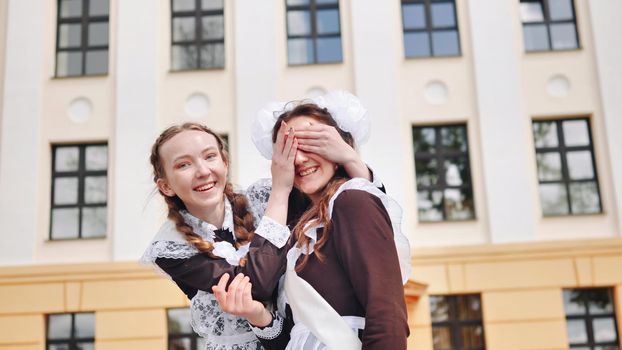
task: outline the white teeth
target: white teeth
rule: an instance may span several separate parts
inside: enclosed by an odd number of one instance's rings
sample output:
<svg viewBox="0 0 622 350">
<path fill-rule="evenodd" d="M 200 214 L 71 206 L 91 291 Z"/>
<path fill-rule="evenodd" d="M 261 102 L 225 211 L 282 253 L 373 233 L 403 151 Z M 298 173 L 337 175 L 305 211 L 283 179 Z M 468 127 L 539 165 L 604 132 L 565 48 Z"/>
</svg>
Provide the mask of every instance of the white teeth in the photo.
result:
<svg viewBox="0 0 622 350">
<path fill-rule="evenodd" d="M 311 174 L 316 172 L 318 168 L 316 167 L 311 167 L 313 168 L 309 168 L 303 171 L 299 172 L 299 176 L 303 177 Z"/>
<path fill-rule="evenodd" d="M 215 185 L 215 183 L 210 183 L 208 184 L 207 184 L 197 188 L 195 188 L 196 191 L 200 191 L 201 192 L 206 191 L 214 187 Z"/>
</svg>

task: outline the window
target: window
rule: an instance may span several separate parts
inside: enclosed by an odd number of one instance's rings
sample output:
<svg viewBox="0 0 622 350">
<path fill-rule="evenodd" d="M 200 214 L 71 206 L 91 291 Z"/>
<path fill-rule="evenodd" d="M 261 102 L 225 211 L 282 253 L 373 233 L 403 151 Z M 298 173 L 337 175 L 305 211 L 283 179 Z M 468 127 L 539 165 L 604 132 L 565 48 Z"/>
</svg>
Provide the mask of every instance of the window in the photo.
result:
<svg viewBox="0 0 622 350">
<path fill-rule="evenodd" d="M 206 348 L 205 340 L 193 332 L 190 323 L 190 312 L 189 308 L 177 308 L 168 310 L 168 350 L 200 350 Z"/>
<path fill-rule="evenodd" d="M 339 4 L 337 0 L 286 0 L 288 60 L 289 65 L 342 62 L 342 47 L 340 29 Z"/>
<path fill-rule="evenodd" d="M 181 70 L 215 68 L 223 68 L 225 64 L 224 31 L 224 15 L 223 0 L 171 0 L 172 11 L 171 34 L 172 41 L 171 50 L 171 70 Z"/>
<path fill-rule="evenodd" d="M 466 220 L 473 219 L 475 215 L 469 161 L 466 125 L 439 126 L 413 127 L 413 139 L 415 154 L 415 164 L 419 219 L 421 221 Z"/>
<path fill-rule="evenodd" d="M 591 288 L 589 289 L 565 289 L 563 292 L 567 334 L 570 349 L 605 350 L 619 350 L 619 344 L 615 314 L 615 311 L 611 288 Z"/>
<path fill-rule="evenodd" d="M 482 319 L 481 301 L 479 295 L 474 294 L 472 295 L 436 296 L 430 296 L 430 303 L 432 324 L 433 344 L 435 350 L 485 350 L 484 329 Z"/>
<path fill-rule="evenodd" d="M 580 46 L 576 27 L 575 14 L 573 0 L 520 0 L 520 14 L 523 25 L 523 31 L 525 51 L 534 51 L 563 50 L 576 49 Z"/>
<path fill-rule="evenodd" d="M 545 216 L 556 215 L 583 214 L 598 213 L 602 211 L 595 163 L 592 144 L 589 120 L 585 119 L 568 119 L 533 122 L 533 128 L 539 184 L 540 201 L 543 212 Z"/>
<path fill-rule="evenodd" d="M 52 194 L 50 240 L 105 237 L 107 225 L 107 144 L 92 144 L 90 145 L 58 145 L 52 147 Z"/>
<path fill-rule="evenodd" d="M 402 0 L 402 18 L 403 24 L 405 57 L 456 56 L 460 56 L 460 44 L 455 4 L 455 0 Z"/>
<path fill-rule="evenodd" d="M 58 0 L 57 32 L 56 49 L 56 77 L 94 75 L 100 75 L 108 73 L 109 15 L 109 0 Z"/>
<path fill-rule="evenodd" d="M 94 313 L 66 313 L 64 314 L 52 314 L 47 316 L 46 347 L 47 350 L 94 350 L 95 326 L 95 317 Z"/>
</svg>

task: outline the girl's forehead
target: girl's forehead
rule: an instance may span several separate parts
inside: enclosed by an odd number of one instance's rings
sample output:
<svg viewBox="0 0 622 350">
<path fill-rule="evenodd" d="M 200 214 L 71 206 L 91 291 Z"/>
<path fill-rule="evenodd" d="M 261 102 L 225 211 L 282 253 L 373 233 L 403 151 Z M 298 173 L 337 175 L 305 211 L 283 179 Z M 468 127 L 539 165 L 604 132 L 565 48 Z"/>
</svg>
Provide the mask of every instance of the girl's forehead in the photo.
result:
<svg viewBox="0 0 622 350">
<path fill-rule="evenodd" d="M 218 142 L 214 136 L 204 131 L 196 130 L 184 130 L 165 142 L 161 147 L 161 151 L 162 155 L 167 155 L 174 156 L 180 153 L 186 153 L 201 152 L 206 149 L 213 147 L 218 149 Z"/>
<path fill-rule="evenodd" d="M 306 126 L 316 124 L 326 124 L 310 116 L 297 116 L 287 121 L 287 124 L 294 127 Z"/>
</svg>

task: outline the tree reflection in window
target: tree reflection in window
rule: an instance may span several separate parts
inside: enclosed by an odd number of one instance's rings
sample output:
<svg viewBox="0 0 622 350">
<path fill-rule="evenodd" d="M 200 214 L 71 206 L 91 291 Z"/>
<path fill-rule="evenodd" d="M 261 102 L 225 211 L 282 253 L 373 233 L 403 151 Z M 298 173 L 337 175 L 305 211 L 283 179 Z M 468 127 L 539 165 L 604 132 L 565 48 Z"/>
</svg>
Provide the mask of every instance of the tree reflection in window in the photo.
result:
<svg viewBox="0 0 622 350">
<path fill-rule="evenodd" d="M 484 329 L 482 318 L 481 297 L 477 294 L 468 294 L 466 295 L 434 295 L 430 296 L 430 307 L 432 326 L 432 331 L 433 345 L 435 350 L 485 350 Z"/>
<path fill-rule="evenodd" d="M 584 289 L 567 289 L 563 290 L 564 305 L 566 316 L 566 321 L 567 337 L 570 349 L 586 349 L 595 350 L 599 349 L 614 350 L 619 350 L 618 344 L 617 319 L 616 321 L 612 288 L 586 288 Z"/>
<path fill-rule="evenodd" d="M 536 151 L 536 160 L 538 173 L 540 200 L 544 216 L 598 213 L 602 211 L 594 156 L 590 130 L 589 119 L 585 118 L 578 119 L 564 119 L 545 121 L 533 121 L 533 127 L 534 143 Z"/>
<path fill-rule="evenodd" d="M 416 175 L 419 221 L 467 220 L 475 218 L 475 213 L 468 153 L 467 130 L 465 125 L 413 127 L 413 140 L 415 152 L 415 169 Z"/>
</svg>

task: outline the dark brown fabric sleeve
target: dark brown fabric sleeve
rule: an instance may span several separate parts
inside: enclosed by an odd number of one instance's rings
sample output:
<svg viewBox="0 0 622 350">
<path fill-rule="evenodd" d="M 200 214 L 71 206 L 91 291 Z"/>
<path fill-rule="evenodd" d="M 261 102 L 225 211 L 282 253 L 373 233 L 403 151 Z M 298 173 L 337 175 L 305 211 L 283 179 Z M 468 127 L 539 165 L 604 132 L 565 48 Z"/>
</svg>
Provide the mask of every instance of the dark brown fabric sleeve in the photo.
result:
<svg viewBox="0 0 622 350">
<path fill-rule="evenodd" d="M 155 263 L 170 276 L 190 298 L 197 292 L 189 293 L 188 290 L 195 289 L 212 293 L 212 286 L 216 285 L 223 274 L 227 273 L 231 276 L 230 281 L 239 273 L 247 275 L 252 283 L 252 295 L 255 300 L 264 301 L 270 300 L 273 292 L 276 288 L 280 277 L 285 272 L 286 254 L 288 245 L 280 249 L 276 247 L 260 235 L 255 235 L 253 239 L 248 253 L 246 266 L 232 266 L 223 259 L 214 259 L 205 254 L 199 254 L 187 259 L 157 258 Z"/>
<path fill-rule="evenodd" d="M 332 234 L 339 260 L 350 279 L 359 302 L 365 309 L 365 328 L 363 334 L 363 349 L 406 349 L 406 342 L 409 332 L 404 294 L 399 265 L 390 219 L 379 198 L 367 192 L 359 190 L 347 190 L 340 194 L 336 200 L 332 215 Z"/>
</svg>

